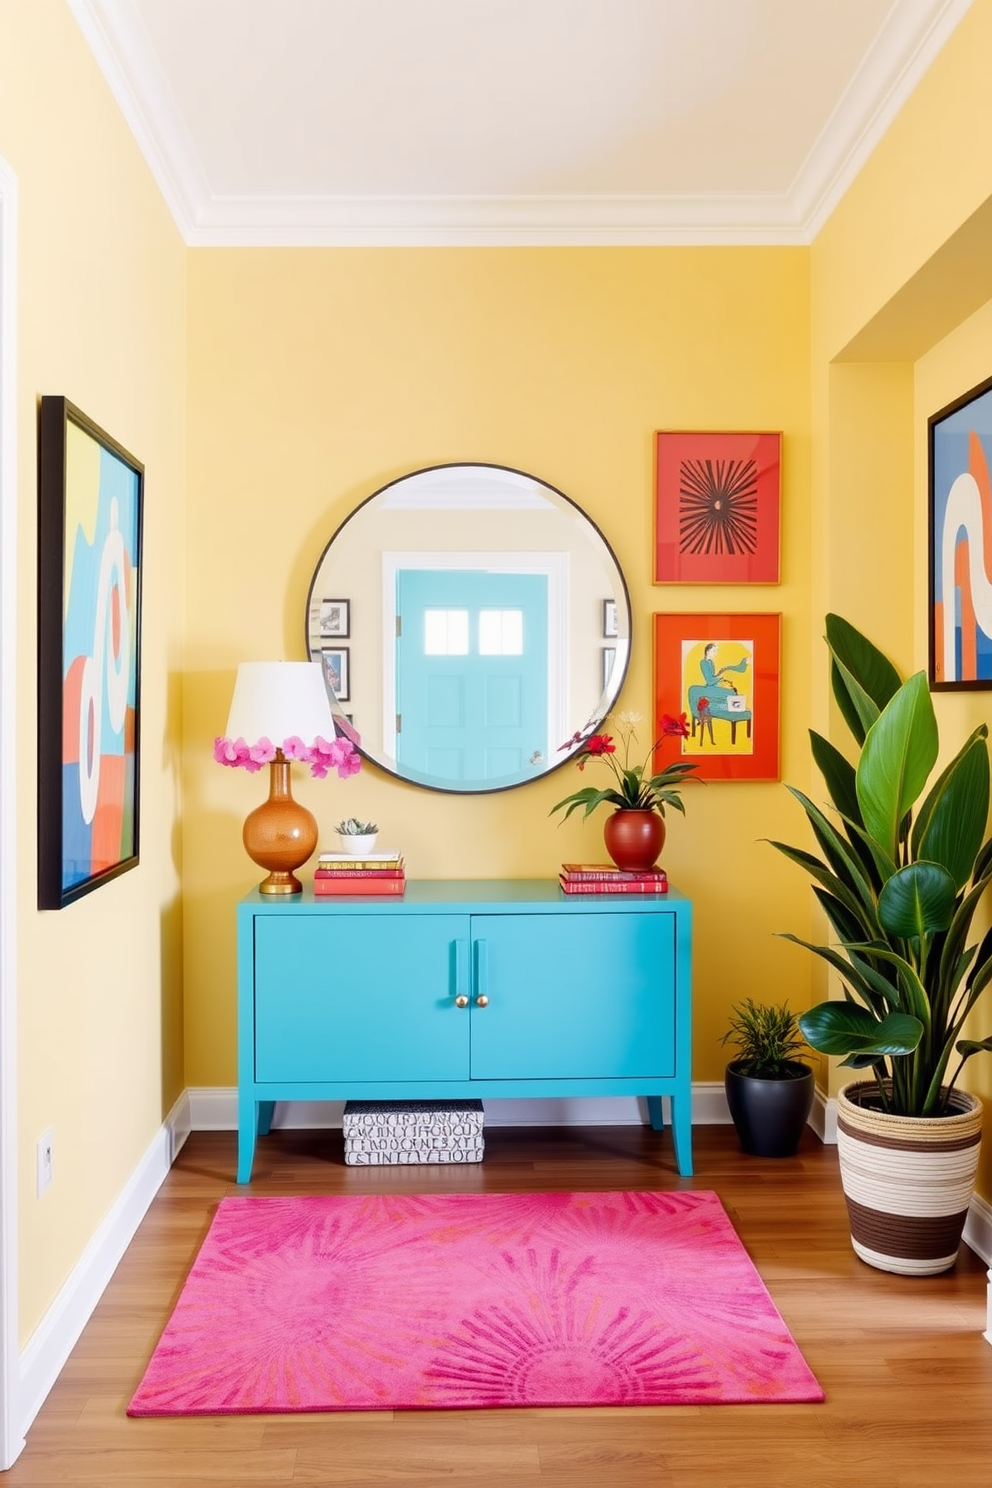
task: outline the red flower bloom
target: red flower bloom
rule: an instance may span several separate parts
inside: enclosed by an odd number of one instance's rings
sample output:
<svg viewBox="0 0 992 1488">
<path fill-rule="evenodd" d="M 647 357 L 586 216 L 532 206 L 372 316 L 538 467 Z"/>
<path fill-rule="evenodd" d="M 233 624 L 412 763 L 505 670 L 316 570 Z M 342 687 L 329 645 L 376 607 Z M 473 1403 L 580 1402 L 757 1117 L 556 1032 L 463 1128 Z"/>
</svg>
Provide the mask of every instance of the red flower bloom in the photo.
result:
<svg viewBox="0 0 992 1488">
<path fill-rule="evenodd" d="M 611 735 L 596 735 L 590 736 L 586 744 L 586 753 L 591 756 L 599 756 L 616 752 Z"/>
<path fill-rule="evenodd" d="M 687 716 L 685 712 L 676 717 L 664 713 L 661 722 L 662 735 L 667 736 L 675 736 L 688 737 L 690 731 Z"/>
</svg>

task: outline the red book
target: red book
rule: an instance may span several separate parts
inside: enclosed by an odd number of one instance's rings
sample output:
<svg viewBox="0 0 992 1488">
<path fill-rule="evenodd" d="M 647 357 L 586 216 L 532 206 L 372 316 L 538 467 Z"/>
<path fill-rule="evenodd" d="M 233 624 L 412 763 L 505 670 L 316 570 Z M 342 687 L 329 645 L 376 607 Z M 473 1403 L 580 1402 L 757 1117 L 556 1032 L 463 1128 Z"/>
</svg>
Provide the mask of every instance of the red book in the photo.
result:
<svg viewBox="0 0 992 1488">
<path fill-rule="evenodd" d="M 573 882 L 561 875 L 559 881 L 563 892 L 567 894 L 662 894 L 668 892 L 667 880 L 631 880 L 612 882 L 606 880 Z"/>
<path fill-rule="evenodd" d="M 313 886 L 314 897 L 335 897 L 351 895 L 384 896 L 403 894 L 405 887 L 405 877 L 357 878 L 344 878 L 334 874 L 331 879 L 315 879 Z"/>
<path fill-rule="evenodd" d="M 353 879 L 367 879 L 400 878 L 404 877 L 404 868 L 344 869 L 319 869 L 314 869 L 314 881 L 337 881 Z"/>
<path fill-rule="evenodd" d="M 622 870 L 609 865 L 579 864 L 562 864 L 561 877 L 572 883 L 593 882 L 622 883 L 620 882 L 667 883 L 667 873 L 662 867 L 641 871 Z"/>
</svg>

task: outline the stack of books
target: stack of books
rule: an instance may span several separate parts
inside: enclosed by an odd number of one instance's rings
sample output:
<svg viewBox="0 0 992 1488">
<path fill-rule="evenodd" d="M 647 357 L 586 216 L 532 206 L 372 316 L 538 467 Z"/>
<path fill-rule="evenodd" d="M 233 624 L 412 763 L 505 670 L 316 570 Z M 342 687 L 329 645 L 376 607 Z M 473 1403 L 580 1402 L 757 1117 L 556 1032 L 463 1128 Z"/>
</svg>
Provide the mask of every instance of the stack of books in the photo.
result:
<svg viewBox="0 0 992 1488">
<path fill-rule="evenodd" d="M 668 889 L 667 875 L 664 869 L 659 867 L 640 872 L 621 870 L 610 864 L 584 864 L 564 863 L 559 876 L 561 888 L 567 894 L 622 893 L 666 893 Z"/>
<path fill-rule="evenodd" d="M 338 852 L 325 852 L 320 854 L 315 868 L 313 888 L 315 896 L 362 895 L 402 895 L 405 887 L 405 874 L 403 856 L 397 851 L 385 851 L 353 856 Z"/>
</svg>

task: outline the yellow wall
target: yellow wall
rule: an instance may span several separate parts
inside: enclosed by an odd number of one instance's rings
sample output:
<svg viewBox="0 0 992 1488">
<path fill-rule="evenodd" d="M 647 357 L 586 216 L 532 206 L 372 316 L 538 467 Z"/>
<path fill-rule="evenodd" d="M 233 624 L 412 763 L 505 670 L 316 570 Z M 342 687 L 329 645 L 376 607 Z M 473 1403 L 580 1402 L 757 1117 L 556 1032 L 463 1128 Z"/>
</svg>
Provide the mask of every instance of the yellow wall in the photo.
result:
<svg viewBox="0 0 992 1488">
<path fill-rule="evenodd" d="M 809 526 L 808 253 L 804 249 L 193 251 L 190 260 L 189 489 L 184 871 L 187 1082 L 193 1086 L 235 1082 L 235 979 L 232 904 L 257 877 L 240 844 L 241 822 L 265 789 L 259 778 L 220 769 L 211 761 L 212 740 L 223 728 L 238 660 L 302 656 L 308 580 L 330 534 L 357 502 L 403 470 L 455 459 L 488 460 L 529 470 L 572 496 L 604 531 L 631 586 L 634 631 L 632 666 L 621 703 L 646 715 L 640 738 L 648 750 L 652 692 L 651 615 L 654 610 L 770 610 L 784 613 L 783 768 L 787 778 L 806 777 Z M 761 838 L 784 834 L 792 811 L 778 784 L 720 784 L 687 788 L 687 818 L 671 814 L 665 858 L 671 877 L 697 901 L 694 1077 L 721 1079 L 727 1052 L 717 1044 L 732 998 L 795 991 L 797 1007 L 808 1000 L 809 968 L 796 951 L 772 935 L 794 923 L 807 890 Z M 777 588 L 652 586 L 652 433 L 662 427 L 784 430 L 783 584 Z M 316 813 L 326 843 L 341 815 L 373 816 L 419 877 L 550 876 L 563 860 L 602 855 L 602 812 L 583 827 L 577 816 L 561 828 L 548 809 L 578 783 L 571 768 L 507 794 L 466 798 L 423 792 L 369 768 L 349 782 L 298 780 L 298 792 Z"/>
<path fill-rule="evenodd" d="M 0 153 L 19 179 L 19 363 L 18 742 L 21 791 L 18 803 L 19 1244 L 21 1336 L 29 1337 L 131 1175 L 183 1086 L 180 942 L 179 770 L 185 456 L 185 249 L 128 130 L 62 0 L 0 1 Z M 65 394 L 147 466 L 143 598 L 141 866 L 58 913 L 36 911 L 36 621 L 37 399 L 44 394 Z M 42 1198 L 36 1197 L 35 1141 L 49 1127 L 54 1131 L 54 1182 Z"/>
<path fill-rule="evenodd" d="M 984 75 L 992 47 L 992 0 L 977 1 L 816 242 L 807 249 L 186 251 L 62 0 L 0 0 L 0 153 L 20 177 L 20 724 L 21 776 L 19 959 L 22 1336 L 29 1335 L 131 1173 L 180 1088 L 235 1081 L 233 901 L 256 877 L 240 846 L 241 821 L 263 792 L 262 781 L 211 763 L 239 659 L 303 655 L 304 603 L 310 574 L 331 531 L 364 495 L 405 470 L 450 459 L 492 460 L 532 471 L 570 494 L 605 531 L 630 582 L 635 650 L 622 704 L 651 716 L 650 616 L 655 610 L 764 609 L 783 612 L 782 779 L 808 786 L 807 724 L 833 728 L 821 635 L 823 612 L 836 607 L 865 628 L 906 668 L 925 664 L 925 415 L 988 372 L 992 246 L 992 102 Z M 59 915 L 34 911 L 35 401 L 42 392 L 64 392 L 147 464 L 143 634 L 142 865 Z M 697 901 L 694 1078 L 719 1079 L 727 1053 L 717 1044 L 730 1003 L 745 995 L 807 1003 L 818 984 L 812 959 L 773 934 L 813 922 L 808 884 L 761 839 L 797 840 L 802 817 L 780 784 L 690 787 L 687 818 L 672 817 L 665 857 L 674 880 Z M 784 430 L 783 584 L 765 589 L 654 588 L 651 581 L 653 431 L 663 426 Z M 598 852 L 601 819 L 559 827 L 547 811 L 575 782 L 569 770 L 507 795 L 463 799 L 406 788 L 370 767 L 353 781 L 296 782 L 327 836 L 340 814 L 374 815 L 420 876 L 553 874 L 562 859 Z M 41 1201 L 34 1196 L 34 1142 L 47 1126 L 55 1128 L 56 1183 Z M 983 699 L 938 698 L 938 714 L 951 738 L 983 715 Z M 992 1061 L 973 1063 L 975 1088 L 992 1098 Z M 992 1190 L 992 1153 L 987 1153 L 982 1191 Z"/>
</svg>

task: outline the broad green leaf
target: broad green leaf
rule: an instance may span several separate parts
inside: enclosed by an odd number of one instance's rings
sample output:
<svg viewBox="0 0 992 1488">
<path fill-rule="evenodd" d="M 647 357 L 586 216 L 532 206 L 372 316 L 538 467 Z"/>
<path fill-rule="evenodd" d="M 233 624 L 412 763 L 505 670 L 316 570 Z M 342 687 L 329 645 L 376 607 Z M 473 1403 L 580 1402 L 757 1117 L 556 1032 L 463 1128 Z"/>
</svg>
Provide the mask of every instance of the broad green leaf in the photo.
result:
<svg viewBox="0 0 992 1488">
<path fill-rule="evenodd" d="M 901 824 L 924 787 L 936 760 L 938 751 L 938 731 L 925 673 L 919 672 L 909 679 L 893 697 L 868 731 L 856 771 L 857 795 L 866 828 L 892 858 L 896 858 Z"/>
<path fill-rule="evenodd" d="M 829 1002 L 820 1004 L 799 1016 L 798 1021 L 801 1032 L 811 1047 L 822 1053 L 843 1056 L 855 1054 L 879 1057 L 910 1054 L 918 1047 L 924 1031 L 919 1019 L 903 1013 L 890 1012 L 881 1021 L 865 1008 L 845 1002 Z"/>
<path fill-rule="evenodd" d="M 812 887 L 815 898 L 820 904 L 838 940 L 843 943 L 852 943 L 871 938 L 872 930 L 862 917 L 852 915 L 841 901 L 815 883 Z"/>
<path fill-rule="evenodd" d="M 831 800 L 843 816 L 861 822 L 860 808 L 857 801 L 855 777 L 855 768 L 832 743 L 811 729 L 809 733 L 812 757 L 826 784 Z"/>
<path fill-rule="evenodd" d="M 852 674 L 834 658 L 831 663 L 830 673 L 832 690 L 841 712 L 857 744 L 862 747 L 867 732 L 879 715 L 880 711 Z"/>
<path fill-rule="evenodd" d="M 827 614 L 826 619 L 826 640 L 832 656 L 831 680 L 835 697 L 847 724 L 859 744 L 863 744 L 866 732 L 900 686 L 901 679 L 897 670 L 883 653 L 846 620 L 835 614 Z"/>
<path fill-rule="evenodd" d="M 796 788 L 786 787 L 803 807 L 818 843 L 830 868 L 847 887 L 860 898 L 874 922 L 875 892 L 861 859 L 846 840 L 812 801 Z"/>
<path fill-rule="evenodd" d="M 782 933 L 781 937 L 804 948 L 823 959 L 836 970 L 859 998 L 869 1007 L 874 1007 L 874 991 L 862 975 L 858 967 L 854 966 L 834 947 L 812 943 L 790 933 Z"/>
<path fill-rule="evenodd" d="M 927 990 L 913 966 L 901 955 L 884 944 L 877 942 L 856 948 L 860 955 L 890 965 L 895 969 L 898 980 L 899 1004 L 903 1011 L 919 1019 L 926 1029 L 931 1026 L 931 1007 Z"/>
<path fill-rule="evenodd" d="M 864 911 L 864 907 L 850 888 L 831 872 L 827 866 L 811 854 L 804 851 L 770 839 L 766 839 L 775 848 L 790 860 L 805 870 L 810 877 L 843 902 L 851 914 L 860 918 Z"/>
<path fill-rule="evenodd" d="M 984 836 L 990 797 L 990 775 L 986 726 L 982 725 L 938 778 L 921 807 L 912 835 L 913 857 L 943 864 L 952 875 L 957 889 L 963 888 L 971 877 Z"/>
<path fill-rule="evenodd" d="M 948 928 L 953 919 L 956 897 L 956 886 L 953 878 L 946 868 L 935 862 L 917 862 L 900 869 L 885 883 L 878 898 L 878 915 L 883 929 L 891 936 L 919 939 Z"/>
<path fill-rule="evenodd" d="M 959 1040 L 955 1046 L 958 1052 L 966 1059 L 979 1052 L 992 1052 L 992 1037 L 981 1041 L 967 1040 Z"/>
</svg>

